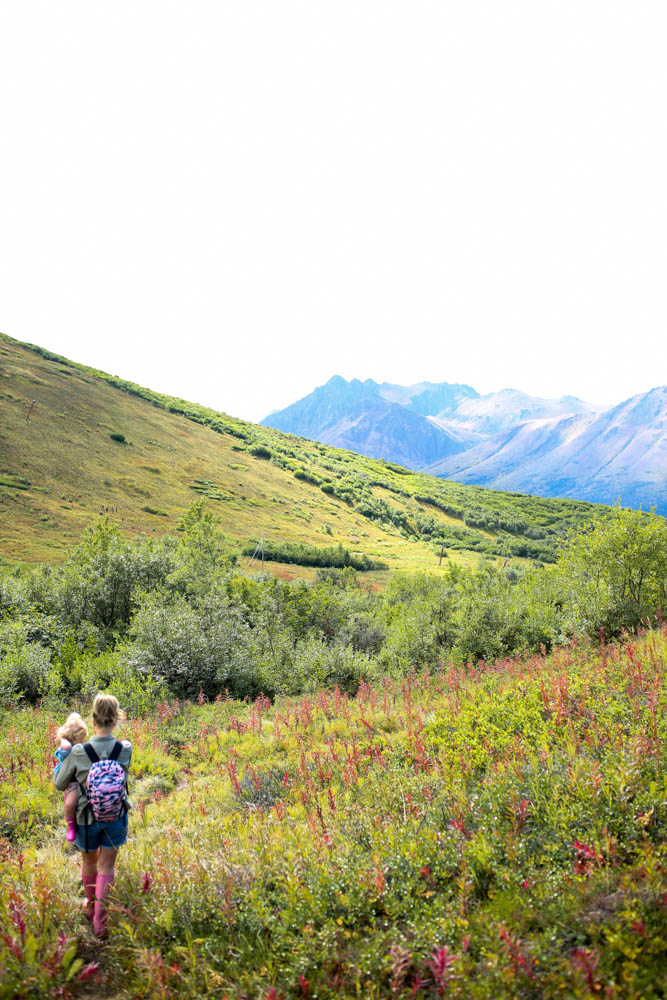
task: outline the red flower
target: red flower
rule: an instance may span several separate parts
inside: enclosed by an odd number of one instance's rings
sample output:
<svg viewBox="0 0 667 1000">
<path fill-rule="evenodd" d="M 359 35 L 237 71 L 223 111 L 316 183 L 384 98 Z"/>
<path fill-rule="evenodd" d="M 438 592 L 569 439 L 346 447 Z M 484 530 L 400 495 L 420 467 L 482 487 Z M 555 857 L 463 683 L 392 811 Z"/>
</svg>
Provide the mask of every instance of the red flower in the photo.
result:
<svg viewBox="0 0 667 1000">
<path fill-rule="evenodd" d="M 591 993 L 595 993 L 595 980 L 594 976 L 595 970 L 599 961 L 599 956 L 596 951 L 582 948 L 578 948 L 573 951 L 571 958 L 572 964 L 584 974 L 589 989 Z"/>
<path fill-rule="evenodd" d="M 440 993 L 444 995 L 448 980 L 451 976 L 450 968 L 457 960 L 457 956 L 449 953 L 447 947 L 443 946 L 434 950 L 432 957 L 429 963 L 429 968 L 433 976 L 436 985 Z"/>
<path fill-rule="evenodd" d="M 92 962 L 87 965 L 79 972 L 77 976 L 77 980 L 85 980 L 89 978 L 95 974 L 99 968 L 99 963 L 95 962 Z"/>
</svg>

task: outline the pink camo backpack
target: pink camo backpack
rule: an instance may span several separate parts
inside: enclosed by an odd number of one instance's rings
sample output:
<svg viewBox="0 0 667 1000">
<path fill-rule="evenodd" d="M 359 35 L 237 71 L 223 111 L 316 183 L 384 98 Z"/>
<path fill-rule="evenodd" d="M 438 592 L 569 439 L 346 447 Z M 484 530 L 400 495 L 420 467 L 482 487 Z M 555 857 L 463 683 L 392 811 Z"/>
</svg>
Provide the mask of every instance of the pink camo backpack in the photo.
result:
<svg viewBox="0 0 667 1000">
<path fill-rule="evenodd" d="M 84 749 L 91 762 L 86 782 L 85 792 L 94 821 L 102 823 L 116 822 L 127 810 L 126 770 L 118 763 L 118 758 L 123 748 L 121 741 L 116 741 L 108 758 L 102 760 L 90 743 L 84 743 Z"/>
</svg>

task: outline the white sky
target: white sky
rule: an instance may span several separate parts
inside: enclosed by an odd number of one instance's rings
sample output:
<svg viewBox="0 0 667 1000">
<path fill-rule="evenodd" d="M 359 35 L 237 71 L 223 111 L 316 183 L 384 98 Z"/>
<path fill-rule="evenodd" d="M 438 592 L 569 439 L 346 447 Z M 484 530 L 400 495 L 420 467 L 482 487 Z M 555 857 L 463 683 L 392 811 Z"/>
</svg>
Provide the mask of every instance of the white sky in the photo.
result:
<svg viewBox="0 0 667 1000">
<path fill-rule="evenodd" d="M 485 392 L 511 386 L 546 397 L 571 393 L 596 402 L 614 402 L 667 381 L 667 117 L 667 6 L 663 0 L 488 0 L 300 0 L 131 0 L 0 0 L 0 330 L 138 382 L 254 420 L 288 404 L 337 373 L 382 381 L 464 381 Z"/>
</svg>

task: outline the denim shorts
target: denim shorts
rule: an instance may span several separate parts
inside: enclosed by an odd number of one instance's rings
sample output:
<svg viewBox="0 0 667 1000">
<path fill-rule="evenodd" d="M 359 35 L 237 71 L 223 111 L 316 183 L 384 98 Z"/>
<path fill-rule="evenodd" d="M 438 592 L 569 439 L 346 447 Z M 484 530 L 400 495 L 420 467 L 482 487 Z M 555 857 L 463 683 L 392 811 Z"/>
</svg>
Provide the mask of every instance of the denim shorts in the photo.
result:
<svg viewBox="0 0 667 1000">
<path fill-rule="evenodd" d="M 126 843 L 128 827 L 128 818 L 127 813 L 115 821 L 105 823 L 93 822 L 87 826 L 77 824 L 75 845 L 82 851 L 95 852 L 99 847 L 108 848 L 118 848 Z"/>
</svg>

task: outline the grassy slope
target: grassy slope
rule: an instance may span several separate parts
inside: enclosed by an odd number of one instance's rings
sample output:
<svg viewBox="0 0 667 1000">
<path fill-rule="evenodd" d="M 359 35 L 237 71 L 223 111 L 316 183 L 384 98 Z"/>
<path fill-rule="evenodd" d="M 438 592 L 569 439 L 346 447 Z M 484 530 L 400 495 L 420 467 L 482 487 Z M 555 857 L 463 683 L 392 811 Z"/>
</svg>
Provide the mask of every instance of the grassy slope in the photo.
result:
<svg viewBox="0 0 667 1000">
<path fill-rule="evenodd" d="M 160 998 L 395 998 L 450 996 L 465 1000 L 609 997 L 615 1000 L 658 1000 L 666 989 L 665 675 L 667 630 L 602 651 L 571 645 L 546 658 L 517 659 L 385 682 L 350 699 L 329 692 L 274 704 L 162 705 L 154 718 L 129 721 L 124 732 L 133 742 L 131 839 L 119 858 L 109 943 L 100 950 L 77 911 L 79 886 L 74 858 L 65 852 L 61 798 L 50 785 L 50 759 L 58 720 L 39 709 L 5 713 L 0 724 L 0 859 L 0 923 L 9 932 L 0 941 L 0 997 L 57 996 L 70 970 L 69 990 L 98 999 Z M 101 962 L 89 981 L 73 978 L 71 962 Z M 70 939 L 57 950 L 61 932 Z"/>
<path fill-rule="evenodd" d="M 503 540 L 503 531 L 469 532 L 463 521 L 465 511 L 521 519 L 525 527 L 560 534 L 571 524 L 591 518 L 599 508 L 571 501 L 541 500 L 450 483 L 244 422 L 198 406 L 158 394 L 0 335 L 0 535 L 4 557 L 28 561 L 59 562 L 102 509 L 128 533 L 173 531 L 184 510 L 197 495 L 209 496 L 227 531 L 242 543 L 264 532 L 275 541 L 299 541 L 320 546 L 335 543 L 386 561 L 391 568 L 438 569 L 434 547 L 414 536 L 413 523 L 421 511 L 444 528 L 464 530 L 460 551 L 449 553 L 457 562 L 476 562 L 478 557 L 466 549 L 468 539 Z M 388 502 L 395 513 L 407 519 L 407 529 L 363 515 L 344 499 L 321 491 L 322 479 L 338 484 L 346 477 L 367 483 L 367 497 Z M 414 498 L 426 495 L 450 508 L 449 512 Z M 300 468 L 317 479 L 319 484 L 294 477 Z M 250 453 L 259 446 L 267 447 L 274 460 Z M 126 445 L 111 439 L 112 432 L 125 435 Z M 25 419 L 32 399 L 37 400 L 29 421 Z"/>
</svg>

